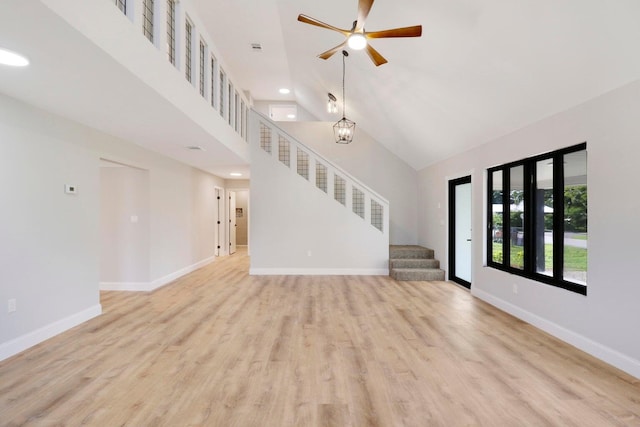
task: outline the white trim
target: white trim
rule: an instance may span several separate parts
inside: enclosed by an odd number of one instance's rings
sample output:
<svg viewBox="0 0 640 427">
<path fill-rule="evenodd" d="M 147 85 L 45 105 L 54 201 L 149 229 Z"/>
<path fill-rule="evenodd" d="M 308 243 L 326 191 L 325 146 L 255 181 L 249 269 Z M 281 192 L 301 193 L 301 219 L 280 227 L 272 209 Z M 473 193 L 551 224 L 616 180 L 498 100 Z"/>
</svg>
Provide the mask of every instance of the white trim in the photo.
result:
<svg viewBox="0 0 640 427">
<path fill-rule="evenodd" d="M 249 274 L 252 275 L 321 275 L 342 275 L 383 276 L 388 276 L 389 272 L 388 268 L 378 269 L 357 269 L 347 268 L 343 269 L 337 268 L 251 268 Z"/>
<path fill-rule="evenodd" d="M 214 261 L 216 257 L 214 255 L 196 263 L 190 266 L 188 266 L 175 272 L 155 280 L 150 283 L 151 287 L 150 290 L 154 290 L 159 288 L 173 281 L 182 276 L 192 272 L 209 264 Z"/>
<path fill-rule="evenodd" d="M 4 360 L 44 341 L 102 314 L 102 308 L 99 303 L 80 312 L 59 320 L 21 336 L 7 342 L 0 344 L 0 361 Z"/>
<path fill-rule="evenodd" d="M 181 277 L 207 265 L 215 260 L 216 256 L 212 256 L 187 267 L 186 267 L 150 282 L 100 282 L 100 290 L 107 291 L 123 291 L 146 292 L 153 291 Z"/>
<path fill-rule="evenodd" d="M 605 362 L 614 366 L 637 378 L 640 378 L 640 361 L 595 341 L 539 316 L 514 305 L 506 301 L 496 297 L 484 291 L 471 287 L 472 294 L 482 300 L 550 334 Z"/>
</svg>

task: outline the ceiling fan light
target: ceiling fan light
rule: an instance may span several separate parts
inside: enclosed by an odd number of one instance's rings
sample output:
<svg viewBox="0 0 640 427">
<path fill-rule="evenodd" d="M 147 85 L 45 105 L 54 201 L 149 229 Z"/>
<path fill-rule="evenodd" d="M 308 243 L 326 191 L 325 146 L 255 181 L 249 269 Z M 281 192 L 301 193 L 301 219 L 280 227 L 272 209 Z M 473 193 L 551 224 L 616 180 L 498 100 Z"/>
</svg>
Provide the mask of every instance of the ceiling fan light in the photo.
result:
<svg viewBox="0 0 640 427">
<path fill-rule="evenodd" d="M 361 33 L 354 33 L 349 36 L 348 41 L 348 45 L 351 49 L 356 50 L 360 50 L 364 49 L 367 45 L 367 40 L 365 36 Z"/>
</svg>

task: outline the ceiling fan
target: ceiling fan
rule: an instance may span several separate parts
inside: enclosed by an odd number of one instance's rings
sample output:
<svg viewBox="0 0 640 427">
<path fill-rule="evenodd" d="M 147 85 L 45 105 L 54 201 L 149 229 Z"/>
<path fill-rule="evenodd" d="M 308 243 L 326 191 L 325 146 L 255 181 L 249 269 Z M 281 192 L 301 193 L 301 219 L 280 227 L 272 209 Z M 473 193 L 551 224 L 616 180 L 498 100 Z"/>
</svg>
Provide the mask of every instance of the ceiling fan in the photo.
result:
<svg viewBox="0 0 640 427">
<path fill-rule="evenodd" d="M 351 30 L 340 29 L 300 13 L 298 17 L 298 21 L 323 28 L 338 32 L 344 35 L 346 38 L 341 44 L 317 56 L 326 60 L 342 49 L 347 45 L 354 50 L 364 49 L 366 47 L 367 53 L 377 67 L 388 62 L 384 57 L 367 42 L 368 39 L 383 38 L 416 37 L 420 37 L 422 33 L 422 25 L 378 31 L 367 32 L 364 28 L 365 22 L 375 0 L 359 0 L 357 20 L 354 22 Z"/>
</svg>

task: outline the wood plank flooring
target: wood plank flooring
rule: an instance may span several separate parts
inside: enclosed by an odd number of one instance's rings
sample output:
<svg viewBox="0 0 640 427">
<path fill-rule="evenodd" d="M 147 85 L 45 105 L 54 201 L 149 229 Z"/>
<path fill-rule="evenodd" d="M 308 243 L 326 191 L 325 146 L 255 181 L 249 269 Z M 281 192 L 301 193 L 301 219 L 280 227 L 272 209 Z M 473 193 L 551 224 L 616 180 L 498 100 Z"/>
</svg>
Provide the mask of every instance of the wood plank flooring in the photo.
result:
<svg viewBox="0 0 640 427">
<path fill-rule="evenodd" d="M 241 253 L 220 260 L 152 293 L 103 292 L 103 315 L 14 357 L 0 363 L 0 425 L 139 426 L 621 426 L 640 425 L 640 381 L 609 366 L 476 299 L 465 290 L 447 282 L 396 282 L 386 277 L 249 277 L 247 256 Z"/>
</svg>

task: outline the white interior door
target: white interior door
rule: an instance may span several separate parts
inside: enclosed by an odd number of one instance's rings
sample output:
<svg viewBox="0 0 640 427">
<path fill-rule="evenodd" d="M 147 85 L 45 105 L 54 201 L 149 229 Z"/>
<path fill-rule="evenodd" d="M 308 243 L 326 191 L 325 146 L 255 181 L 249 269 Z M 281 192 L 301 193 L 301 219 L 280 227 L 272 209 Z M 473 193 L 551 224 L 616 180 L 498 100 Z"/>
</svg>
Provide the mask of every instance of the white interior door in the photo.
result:
<svg viewBox="0 0 640 427">
<path fill-rule="evenodd" d="M 229 253 L 230 255 L 236 252 L 236 229 L 237 225 L 236 220 L 236 191 L 229 191 L 229 213 L 228 211 L 229 219 L 229 234 L 228 232 L 229 240 Z"/>
</svg>

